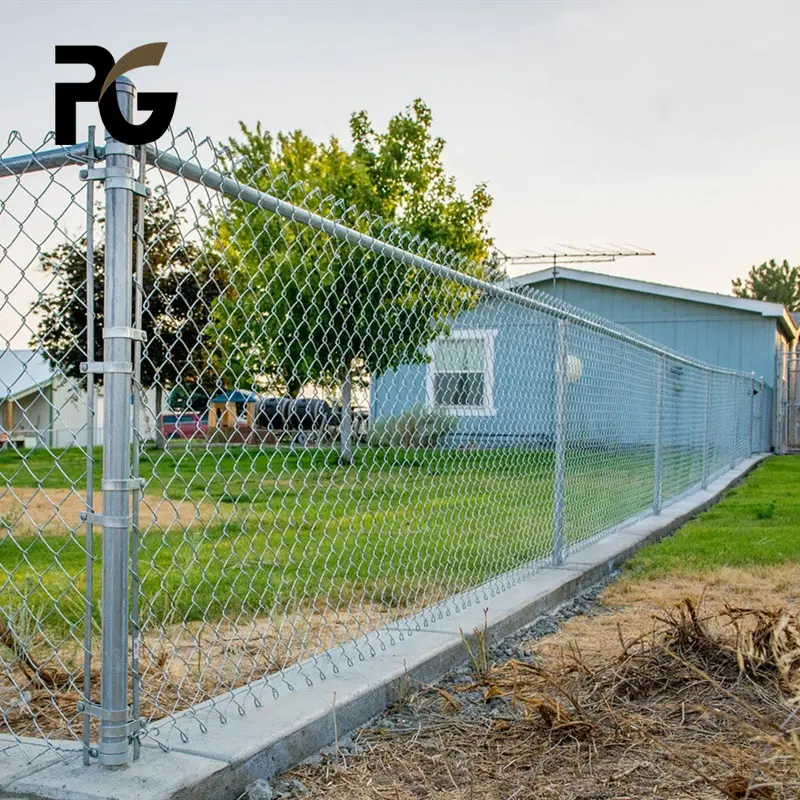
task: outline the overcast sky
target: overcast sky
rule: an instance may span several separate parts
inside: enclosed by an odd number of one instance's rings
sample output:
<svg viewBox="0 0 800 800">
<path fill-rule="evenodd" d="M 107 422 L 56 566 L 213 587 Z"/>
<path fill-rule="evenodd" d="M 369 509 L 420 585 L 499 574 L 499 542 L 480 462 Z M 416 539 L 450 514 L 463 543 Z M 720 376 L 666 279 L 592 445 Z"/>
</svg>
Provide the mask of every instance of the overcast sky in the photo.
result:
<svg viewBox="0 0 800 800">
<path fill-rule="evenodd" d="M 53 82 L 88 79 L 90 68 L 54 65 L 55 44 L 102 44 L 116 56 L 143 43 L 165 40 L 169 43 L 161 66 L 132 73 L 140 90 L 177 90 L 176 127 L 191 125 L 197 135 L 223 138 L 236 133 L 238 120 L 261 121 L 271 130 L 301 128 L 314 138 L 347 137 L 349 113 L 365 108 L 378 126 L 419 95 L 433 108 L 435 132 L 446 139 L 445 164 L 465 192 L 477 181 L 486 181 L 495 199 L 490 225 L 498 246 L 507 253 L 553 247 L 631 243 L 657 251 L 657 258 L 626 260 L 596 268 L 610 273 L 728 293 L 731 278 L 770 257 L 800 261 L 798 177 L 800 132 L 800 3 L 763 0 L 620 0 L 484 2 L 432 0 L 425 2 L 145 2 L 5 2 L 0 60 L 0 140 L 13 128 L 32 141 L 53 127 Z M 79 130 L 100 119 L 88 104 L 79 113 Z"/>
</svg>

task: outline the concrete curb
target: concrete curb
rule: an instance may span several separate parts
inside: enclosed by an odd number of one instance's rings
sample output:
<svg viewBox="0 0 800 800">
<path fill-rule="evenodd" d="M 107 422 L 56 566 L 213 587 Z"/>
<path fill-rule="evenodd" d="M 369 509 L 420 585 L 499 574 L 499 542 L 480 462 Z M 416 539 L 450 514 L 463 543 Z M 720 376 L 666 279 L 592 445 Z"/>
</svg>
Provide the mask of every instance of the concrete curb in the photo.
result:
<svg viewBox="0 0 800 800">
<path fill-rule="evenodd" d="M 293 670 L 298 688 L 266 702 L 264 707 L 242 716 L 234 716 L 225 724 L 209 725 L 207 732 L 172 745 L 168 753 L 147 739 L 140 760 L 122 769 L 111 771 L 81 765 L 80 750 L 67 744 L 61 755 L 24 746 L 0 751 L 0 797 L 40 800 L 235 800 L 255 779 L 268 778 L 292 766 L 334 741 L 334 712 L 340 735 L 362 725 L 392 704 L 402 681 L 431 682 L 466 660 L 461 632 L 488 625 L 491 638 L 497 640 L 523 627 L 608 575 L 642 546 L 661 539 L 710 506 L 765 458 L 766 454 L 748 458 L 713 482 L 707 489 L 697 491 L 665 507 L 659 516 L 650 516 L 615 531 L 570 556 L 558 567 L 546 568 L 502 592 L 495 593 L 455 614 L 448 615 L 408 637 L 396 626 L 383 630 L 396 641 L 373 658 L 359 660 L 357 646 L 349 646 L 338 655 L 339 662 L 354 661 L 326 679 L 306 687 L 302 669 Z M 236 692 L 246 699 L 251 686 Z M 40 754 L 31 764 L 31 751 Z"/>
</svg>

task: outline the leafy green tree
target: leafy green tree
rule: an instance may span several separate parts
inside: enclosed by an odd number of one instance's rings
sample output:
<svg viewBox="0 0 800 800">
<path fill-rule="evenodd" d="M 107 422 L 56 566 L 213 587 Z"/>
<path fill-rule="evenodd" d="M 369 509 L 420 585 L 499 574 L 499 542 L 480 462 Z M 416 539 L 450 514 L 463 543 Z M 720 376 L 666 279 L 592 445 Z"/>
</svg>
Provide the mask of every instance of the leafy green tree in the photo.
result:
<svg viewBox="0 0 800 800">
<path fill-rule="evenodd" d="M 732 281 L 733 294 L 738 297 L 762 300 L 783 304 L 788 310 L 795 311 L 800 310 L 800 267 L 791 267 L 786 259 L 780 264 L 773 259 L 758 266 L 753 266 L 745 278 L 738 278 Z"/>
<path fill-rule="evenodd" d="M 143 344 L 141 378 L 143 387 L 157 386 L 157 390 L 179 383 L 192 386 L 209 379 L 202 335 L 208 323 L 211 307 L 225 285 L 218 262 L 209 262 L 201 249 L 183 236 L 179 219 L 164 193 L 159 193 L 150 201 L 145 215 L 143 279 L 143 326 L 148 340 Z M 79 363 L 90 360 L 102 361 L 103 344 L 105 255 L 103 231 L 103 218 L 98 221 L 94 247 L 94 354 L 86 351 L 87 307 L 85 237 L 76 243 L 65 242 L 40 257 L 41 270 L 53 277 L 48 289 L 35 303 L 33 309 L 40 319 L 31 347 L 40 348 L 53 367 L 74 378 L 80 377 Z"/>
<path fill-rule="evenodd" d="M 218 368 L 226 383 L 251 386 L 266 382 L 270 390 L 296 396 L 307 383 L 338 386 L 346 373 L 375 373 L 424 358 L 424 346 L 446 329 L 449 319 L 478 302 L 477 292 L 376 253 L 236 200 L 212 226 L 213 257 L 225 260 L 232 282 L 215 306 L 209 337 L 214 343 Z M 230 139 L 227 163 L 238 180 L 324 216 L 339 220 L 363 233 L 432 258 L 446 258 L 447 263 L 483 279 L 497 280 L 504 275 L 499 263 L 490 257 L 491 240 L 485 221 L 492 202 L 485 185 L 479 183 L 467 197 L 459 193 L 442 165 L 443 139 L 431 135 L 432 113 L 420 99 L 391 119 L 384 133 L 375 131 L 364 111 L 352 115 L 350 126 L 354 147 L 348 152 L 335 138 L 317 144 L 299 130 L 274 136 L 257 124 L 254 130 L 241 124 L 242 139 Z"/>
</svg>

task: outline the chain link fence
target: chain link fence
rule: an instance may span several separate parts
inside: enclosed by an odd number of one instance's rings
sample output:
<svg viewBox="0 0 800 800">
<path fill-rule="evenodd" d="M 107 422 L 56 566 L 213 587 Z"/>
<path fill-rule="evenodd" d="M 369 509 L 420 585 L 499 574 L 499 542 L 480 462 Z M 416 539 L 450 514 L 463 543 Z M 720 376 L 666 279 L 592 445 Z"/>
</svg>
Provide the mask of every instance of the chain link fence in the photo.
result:
<svg viewBox="0 0 800 800">
<path fill-rule="evenodd" d="M 490 263 L 473 263 L 403 229 L 260 169 L 185 131 L 167 149 L 135 149 L 110 140 L 96 148 L 92 130 L 86 143 L 71 148 L 33 147 L 13 136 L 0 163 L 0 229 L 3 425 L 0 567 L 0 739 L 5 747 L 47 748 L 113 765 L 138 757 L 144 735 L 164 746 L 191 739 L 212 725 L 379 653 L 444 615 L 485 599 L 637 517 L 647 516 L 770 445 L 773 399 L 763 380 L 696 362 L 530 288 L 509 290 Z M 117 82 L 124 111 L 132 108 L 131 86 Z"/>
</svg>

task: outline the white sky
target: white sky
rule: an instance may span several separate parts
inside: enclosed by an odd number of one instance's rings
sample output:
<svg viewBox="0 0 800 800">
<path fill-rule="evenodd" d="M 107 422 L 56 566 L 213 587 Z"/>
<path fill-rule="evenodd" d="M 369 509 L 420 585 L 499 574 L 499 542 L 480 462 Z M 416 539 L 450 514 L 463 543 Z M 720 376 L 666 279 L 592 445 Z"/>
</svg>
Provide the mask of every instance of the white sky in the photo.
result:
<svg viewBox="0 0 800 800">
<path fill-rule="evenodd" d="M 433 108 L 436 133 L 446 138 L 445 162 L 463 190 L 486 180 L 495 199 L 490 228 L 503 251 L 629 242 L 658 251 L 658 257 L 596 266 L 601 271 L 727 293 L 731 278 L 770 257 L 800 261 L 800 243 L 797 239 L 800 123 L 800 3 L 775 0 L 597 0 L 593 2 L 473 2 L 466 0 L 331 2 L 40 2 L 2 2 L 3 42 L 0 52 L 0 143 L 12 128 L 34 141 L 53 127 L 53 82 L 89 78 L 89 68 L 54 65 L 55 44 L 102 44 L 116 56 L 142 43 L 169 41 L 162 65 L 131 74 L 141 90 L 178 90 L 177 129 L 190 124 L 197 135 L 224 138 L 237 132 L 237 121 L 261 121 L 272 130 L 300 127 L 316 139 L 335 134 L 346 139 L 349 113 L 365 108 L 378 126 L 418 95 Z M 79 112 L 79 140 L 89 122 L 99 122 L 96 108 L 86 105 Z"/>
</svg>

